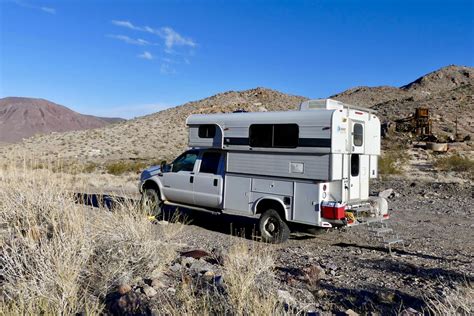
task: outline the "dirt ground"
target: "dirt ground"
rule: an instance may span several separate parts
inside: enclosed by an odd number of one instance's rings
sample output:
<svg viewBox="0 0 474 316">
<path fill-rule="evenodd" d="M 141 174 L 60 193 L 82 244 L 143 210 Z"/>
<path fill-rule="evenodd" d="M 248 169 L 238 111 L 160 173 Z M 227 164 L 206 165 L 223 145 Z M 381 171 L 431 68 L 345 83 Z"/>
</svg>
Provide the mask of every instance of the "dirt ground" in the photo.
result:
<svg viewBox="0 0 474 316">
<path fill-rule="evenodd" d="M 426 309 L 425 297 L 444 297 L 461 286 L 473 282 L 473 227 L 474 195 L 471 184 L 419 182 L 393 180 L 374 182 L 371 188 L 373 194 L 388 188 L 394 189 L 393 197 L 388 201 L 391 215 L 390 224 L 405 242 L 405 249 L 400 245 L 396 245 L 394 255 L 390 256 L 381 241 L 371 236 L 364 225 L 342 230 L 332 230 L 313 237 L 296 234 L 286 243 L 278 245 L 267 245 L 274 253 L 277 263 L 276 272 L 280 283 L 273 290 L 289 291 L 295 311 L 345 312 L 348 308 L 360 313 L 396 313 L 411 308 L 419 312 Z M 260 241 L 252 240 L 250 232 L 255 226 L 255 221 L 224 216 L 195 213 L 186 219 L 191 222 L 185 226 L 182 236 L 183 250 L 200 249 L 212 252 L 218 249 L 225 249 L 231 239 L 245 231 L 249 245 Z M 319 280 L 310 280 L 303 275 L 314 266 L 322 270 Z"/>
</svg>

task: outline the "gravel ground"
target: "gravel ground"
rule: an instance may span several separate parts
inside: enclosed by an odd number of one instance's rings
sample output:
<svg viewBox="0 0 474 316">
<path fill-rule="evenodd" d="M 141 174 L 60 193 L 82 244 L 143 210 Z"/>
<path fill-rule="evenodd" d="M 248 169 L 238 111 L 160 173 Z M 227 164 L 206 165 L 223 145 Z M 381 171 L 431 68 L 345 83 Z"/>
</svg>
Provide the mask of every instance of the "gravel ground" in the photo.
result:
<svg viewBox="0 0 474 316">
<path fill-rule="evenodd" d="M 395 192 L 389 200 L 389 207 L 391 214 L 390 225 L 405 242 L 405 249 L 400 245 L 395 245 L 395 252 L 391 257 L 382 243 L 370 235 L 364 225 L 340 230 L 332 230 L 316 236 L 296 234 L 288 242 L 278 245 L 268 245 L 269 250 L 273 251 L 277 265 L 276 273 L 280 283 L 275 290 L 288 291 L 297 310 L 331 313 L 343 312 L 350 309 L 360 313 L 397 313 L 410 308 L 419 311 L 426 310 L 425 297 L 442 297 L 459 287 L 473 281 L 473 221 L 471 217 L 474 210 L 474 195 L 472 185 L 455 183 L 428 183 L 404 181 L 377 181 L 371 187 L 373 194 L 391 187 Z M 183 250 L 200 249 L 211 252 L 217 249 L 225 249 L 234 240 L 241 239 L 251 244 L 260 242 L 251 239 L 251 232 L 257 222 L 239 218 L 198 213 L 187 219 L 192 221 L 185 226 L 182 235 Z M 309 271 L 316 271 L 319 275 L 308 278 Z M 246 235 L 246 239 L 237 236 Z"/>
</svg>

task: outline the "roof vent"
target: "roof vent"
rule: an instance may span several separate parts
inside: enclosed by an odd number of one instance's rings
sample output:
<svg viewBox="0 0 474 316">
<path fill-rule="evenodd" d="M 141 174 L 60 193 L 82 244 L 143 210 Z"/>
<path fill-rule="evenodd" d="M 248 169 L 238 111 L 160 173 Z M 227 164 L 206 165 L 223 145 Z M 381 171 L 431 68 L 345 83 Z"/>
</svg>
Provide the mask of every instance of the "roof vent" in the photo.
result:
<svg viewBox="0 0 474 316">
<path fill-rule="evenodd" d="M 300 111 L 309 110 L 322 109 L 335 110 L 339 109 L 343 109 L 343 103 L 332 99 L 316 99 L 312 100 L 309 100 L 305 101 L 300 104 Z"/>
</svg>

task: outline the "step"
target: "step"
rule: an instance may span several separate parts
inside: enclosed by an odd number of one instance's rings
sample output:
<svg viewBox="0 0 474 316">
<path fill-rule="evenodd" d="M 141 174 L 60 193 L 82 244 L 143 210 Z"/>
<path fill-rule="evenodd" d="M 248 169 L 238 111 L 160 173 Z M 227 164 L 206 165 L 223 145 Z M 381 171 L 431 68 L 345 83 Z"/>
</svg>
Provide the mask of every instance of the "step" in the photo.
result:
<svg viewBox="0 0 474 316">
<path fill-rule="evenodd" d="M 399 238 L 398 239 L 398 235 L 397 237 L 389 239 L 384 239 L 383 243 L 387 246 L 388 246 L 389 253 L 391 256 L 393 255 L 392 250 L 392 245 L 397 243 L 401 243 L 403 247 L 403 250 L 405 250 L 405 245 L 403 239 Z"/>
<path fill-rule="evenodd" d="M 369 232 L 374 233 L 376 236 L 380 236 L 382 234 L 393 232 L 393 229 L 388 227 L 383 227 L 379 228 L 369 229 Z"/>
<path fill-rule="evenodd" d="M 389 245 L 397 243 L 403 243 L 404 241 L 403 239 L 396 237 L 395 238 L 385 239 L 384 238 L 383 243 L 384 243 L 388 245 Z"/>
</svg>

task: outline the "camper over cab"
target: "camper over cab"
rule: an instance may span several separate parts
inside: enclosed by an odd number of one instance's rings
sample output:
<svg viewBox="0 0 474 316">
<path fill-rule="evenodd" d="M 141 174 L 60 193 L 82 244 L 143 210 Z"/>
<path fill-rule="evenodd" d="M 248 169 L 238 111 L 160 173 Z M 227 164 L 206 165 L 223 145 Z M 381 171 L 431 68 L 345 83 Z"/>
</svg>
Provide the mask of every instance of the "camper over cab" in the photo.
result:
<svg viewBox="0 0 474 316">
<path fill-rule="evenodd" d="M 171 163 L 148 169 L 142 173 L 140 185 L 144 203 L 157 210 L 162 203 L 187 207 L 191 209 L 218 212 L 259 218 L 259 227 L 263 240 L 271 242 L 280 242 L 287 239 L 291 229 L 310 227 L 323 229 L 339 226 L 349 226 L 388 219 L 387 201 L 379 197 L 369 197 L 369 178 L 377 178 L 377 163 L 380 152 L 380 121 L 372 110 L 346 104 L 329 99 L 303 101 L 298 111 L 209 114 L 190 115 L 186 122 L 189 129 L 189 149 Z"/>
</svg>

